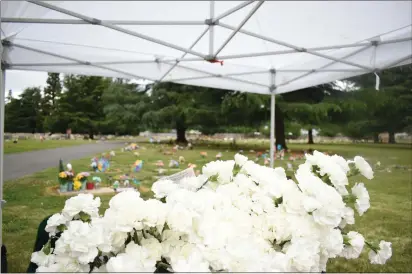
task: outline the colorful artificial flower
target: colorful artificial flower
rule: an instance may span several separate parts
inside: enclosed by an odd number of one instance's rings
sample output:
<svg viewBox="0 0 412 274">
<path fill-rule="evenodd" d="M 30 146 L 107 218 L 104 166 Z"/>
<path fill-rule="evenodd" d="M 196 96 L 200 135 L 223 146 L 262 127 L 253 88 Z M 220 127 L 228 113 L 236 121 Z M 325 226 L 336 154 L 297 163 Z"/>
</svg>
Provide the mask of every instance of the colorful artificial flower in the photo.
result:
<svg viewBox="0 0 412 274">
<path fill-rule="evenodd" d="M 74 180 L 73 185 L 73 189 L 75 190 L 79 190 L 81 188 L 82 184 L 79 180 L 75 179 L 77 180 Z"/>
</svg>

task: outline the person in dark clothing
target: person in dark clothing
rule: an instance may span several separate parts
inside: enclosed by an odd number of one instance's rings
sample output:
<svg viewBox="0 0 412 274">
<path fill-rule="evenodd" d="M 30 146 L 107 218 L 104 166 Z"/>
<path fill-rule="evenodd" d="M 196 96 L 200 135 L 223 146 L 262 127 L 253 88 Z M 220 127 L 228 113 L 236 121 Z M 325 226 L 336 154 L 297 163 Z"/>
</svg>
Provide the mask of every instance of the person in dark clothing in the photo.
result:
<svg viewBox="0 0 412 274">
<path fill-rule="evenodd" d="M 6 273 L 8 272 L 7 263 L 7 251 L 5 245 L 2 245 L 1 248 L 1 273 Z"/>
<path fill-rule="evenodd" d="M 48 219 L 52 216 L 48 216 L 41 222 L 38 228 L 37 234 L 36 238 L 33 252 L 35 252 L 40 251 L 43 247 L 49 240 L 49 234 L 45 230 L 47 223 Z M 35 263 L 30 262 L 29 266 L 27 270 L 27 273 L 35 273 L 38 267 Z M 54 247 L 54 242 L 51 243 L 52 247 L 53 249 Z M 3 270 L 2 273 L 4 273 Z"/>
</svg>

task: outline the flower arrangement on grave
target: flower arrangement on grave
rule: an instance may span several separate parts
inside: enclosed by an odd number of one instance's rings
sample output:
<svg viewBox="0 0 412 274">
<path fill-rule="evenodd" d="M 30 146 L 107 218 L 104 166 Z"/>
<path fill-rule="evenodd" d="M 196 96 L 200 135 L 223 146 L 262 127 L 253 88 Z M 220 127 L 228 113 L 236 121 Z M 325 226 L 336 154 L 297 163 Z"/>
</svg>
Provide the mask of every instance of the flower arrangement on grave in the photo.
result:
<svg viewBox="0 0 412 274">
<path fill-rule="evenodd" d="M 132 166 L 131 167 L 132 172 L 139 172 L 143 167 L 143 161 L 141 160 L 136 160 Z"/>
<path fill-rule="evenodd" d="M 72 169 L 71 164 L 68 164 L 67 167 L 68 170 L 65 170 L 63 164 L 63 162 L 60 158 L 59 163 L 59 170 L 58 179 L 60 187 L 60 192 L 63 192 L 72 191 L 73 183 L 74 173 Z"/>
<path fill-rule="evenodd" d="M 102 181 L 100 177 L 96 176 L 95 175 L 92 179 L 91 183 L 94 185 L 90 188 L 94 189 L 92 188 L 98 188 Z"/>
<path fill-rule="evenodd" d="M 87 172 L 80 172 L 82 173 L 78 173 L 74 178 L 73 187 L 74 185 L 74 190 L 85 190 L 86 188 L 87 183 L 88 181 L 88 177 L 91 175 Z"/>
<path fill-rule="evenodd" d="M 179 166 L 179 162 L 175 160 L 171 159 L 169 162 L 169 168 L 178 168 Z"/>
<path fill-rule="evenodd" d="M 355 212 L 362 217 L 370 206 L 370 196 L 363 183 L 349 179 L 360 173 L 367 179 L 373 179 L 373 170 L 363 158 L 358 156 L 348 161 L 338 155 L 328 156 L 316 151 L 311 155 L 306 155 L 306 161 L 297 168 L 294 180 L 288 179 L 283 168 L 269 168 L 257 164 L 242 155 L 235 155 L 235 160 L 210 162 L 203 167 L 201 176 L 183 177 L 179 181 L 161 180 L 153 184 L 154 199 L 143 200 L 138 192 L 125 191 L 116 195 L 109 201 L 109 207 L 102 216 L 99 215 L 100 199 L 90 194 L 81 194 L 67 200 L 62 212 L 54 215 L 48 220 L 46 231 L 56 240 L 53 249 L 48 242 L 41 251 L 32 254 L 31 261 L 39 265 L 38 272 L 149 272 L 159 271 L 182 272 L 324 272 L 329 260 L 338 257 L 357 259 L 365 248 L 369 249 L 369 259 L 372 264 L 384 264 L 392 255 L 391 243 L 384 241 L 370 241 L 350 227 L 355 221 Z"/>
<path fill-rule="evenodd" d="M 179 162 L 183 164 L 184 162 L 185 164 L 185 158 L 183 156 L 179 156 Z"/>
<path fill-rule="evenodd" d="M 164 164 L 162 160 L 157 160 L 159 161 L 156 161 L 155 165 L 158 167 L 164 167 Z"/>
</svg>

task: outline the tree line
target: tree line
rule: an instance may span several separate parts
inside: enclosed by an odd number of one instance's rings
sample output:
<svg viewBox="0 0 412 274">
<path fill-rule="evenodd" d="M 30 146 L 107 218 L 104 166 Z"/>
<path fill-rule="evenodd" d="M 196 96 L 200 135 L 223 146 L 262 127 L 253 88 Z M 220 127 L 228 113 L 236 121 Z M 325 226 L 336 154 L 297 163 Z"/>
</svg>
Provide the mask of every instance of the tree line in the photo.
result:
<svg viewBox="0 0 412 274">
<path fill-rule="evenodd" d="M 176 142 L 186 142 L 185 132 L 189 129 L 198 130 L 205 134 L 212 134 L 218 132 L 234 132 L 249 133 L 258 131 L 268 136 L 270 125 L 270 96 L 171 83 L 158 83 L 142 86 L 123 79 L 116 79 L 92 76 L 66 75 L 61 79 L 59 74 L 49 72 L 46 86 L 43 90 L 38 87 L 27 87 L 19 97 L 15 99 L 9 91 L 5 111 L 5 132 L 64 133 L 69 128 L 75 133 L 87 134 L 91 139 L 96 134 L 114 134 L 118 135 L 135 134 L 147 130 L 158 132 L 176 130 Z M 390 142 L 394 142 L 394 133 L 402 131 L 412 131 L 412 65 L 384 71 L 380 73 L 382 86 L 379 91 L 375 91 L 375 74 L 369 74 L 343 81 L 349 89 L 335 83 L 320 85 L 280 95 L 276 97 L 275 122 L 277 143 L 286 147 L 285 136 L 298 136 L 301 129 L 308 129 L 308 142 L 313 144 L 313 129 L 318 129 L 323 136 L 335 136 L 339 134 L 355 138 L 372 138 L 378 142 L 378 133 L 389 132 Z"/>
</svg>

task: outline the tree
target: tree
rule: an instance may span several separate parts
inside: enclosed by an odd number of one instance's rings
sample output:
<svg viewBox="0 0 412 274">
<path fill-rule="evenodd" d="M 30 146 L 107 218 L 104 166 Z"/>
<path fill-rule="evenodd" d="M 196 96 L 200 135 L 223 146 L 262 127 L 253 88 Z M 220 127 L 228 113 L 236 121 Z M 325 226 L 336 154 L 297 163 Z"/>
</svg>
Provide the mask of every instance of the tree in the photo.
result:
<svg viewBox="0 0 412 274">
<path fill-rule="evenodd" d="M 171 127 L 176 129 L 177 138 L 175 142 L 182 143 L 187 143 L 185 133 L 188 127 L 193 127 L 205 133 L 210 133 L 218 127 L 220 114 L 220 106 L 225 94 L 223 90 L 170 83 L 161 83 L 154 85 L 151 91 L 150 100 L 150 110 L 143 115 L 143 120 L 146 126 L 152 129 L 158 129 L 161 127 Z"/>
<path fill-rule="evenodd" d="M 24 126 L 21 120 L 23 117 L 22 118 L 20 114 L 21 106 L 21 101 L 20 99 L 12 98 L 5 106 L 5 123 L 4 128 L 5 132 L 24 132 Z"/>
<path fill-rule="evenodd" d="M 53 115 L 56 109 L 58 100 L 60 96 L 62 91 L 62 87 L 59 74 L 57 73 L 48 73 L 48 77 L 46 82 L 47 84 L 43 91 L 44 96 L 43 99 L 42 109 L 44 116 L 48 116 Z"/>
<path fill-rule="evenodd" d="M 111 80 L 107 78 L 91 76 L 79 76 L 69 75 L 64 77 L 63 83 L 66 90 L 61 95 L 56 109 L 56 113 L 50 121 L 49 126 L 60 132 L 65 132 L 66 128 L 71 128 L 74 132 L 87 133 L 91 139 L 99 130 L 104 120 L 102 97 L 104 90 L 108 88 Z"/>
<path fill-rule="evenodd" d="M 236 91 L 227 93 L 224 98 L 222 104 L 222 115 L 224 118 L 223 124 L 228 125 L 240 125 L 253 128 L 258 132 L 262 126 L 270 123 L 270 96 L 265 95 L 241 92 Z M 275 106 L 275 137 L 276 147 L 279 143 L 283 148 L 287 148 L 285 136 L 284 114 L 277 103 Z M 281 98 L 278 95 L 277 99 Z"/>
<path fill-rule="evenodd" d="M 7 103 L 11 102 L 13 99 L 12 91 L 11 88 L 8 92 L 8 94 L 6 100 Z"/>
<path fill-rule="evenodd" d="M 354 94 L 360 101 L 367 102 L 364 106 L 364 110 L 363 115 L 359 117 L 359 123 L 368 127 L 373 133 L 376 142 L 378 133 L 385 131 L 389 132 L 389 143 L 395 143 L 395 133 L 407 129 L 411 123 L 412 119 L 412 92 L 412 64 L 407 66 L 399 67 L 386 70 L 380 73 L 381 83 L 381 87 L 379 91 L 374 90 L 370 88 L 374 83 L 376 77 L 373 73 L 350 79 L 361 89 Z"/>
<path fill-rule="evenodd" d="M 34 133 L 43 131 L 43 117 L 41 111 L 41 91 L 39 87 L 31 87 L 24 90 L 19 99 L 11 98 L 11 101 L 6 105 L 5 110 L 5 130 L 11 132 L 30 132 Z"/>
<path fill-rule="evenodd" d="M 279 100 L 280 107 L 284 112 L 288 120 L 296 122 L 300 124 L 305 128 L 308 129 L 308 143 L 313 145 L 313 128 L 329 121 L 329 114 L 333 112 L 340 112 L 341 109 L 332 98 L 341 94 L 342 92 L 336 89 L 335 84 L 330 84 L 326 85 L 323 85 L 307 88 L 282 95 L 281 100 Z"/>
<path fill-rule="evenodd" d="M 149 98 L 146 93 L 146 90 L 139 90 L 139 85 L 127 83 L 121 80 L 116 80 L 115 82 L 111 83 L 109 87 L 104 91 L 102 99 L 104 107 L 103 110 L 106 117 L 104 123 L 105 131 L 109 133 L 124 134 L 138 134 L 142 129 L 143 131 L 142 117 L 144 113 L 149 107 Z"/>
</svg>

